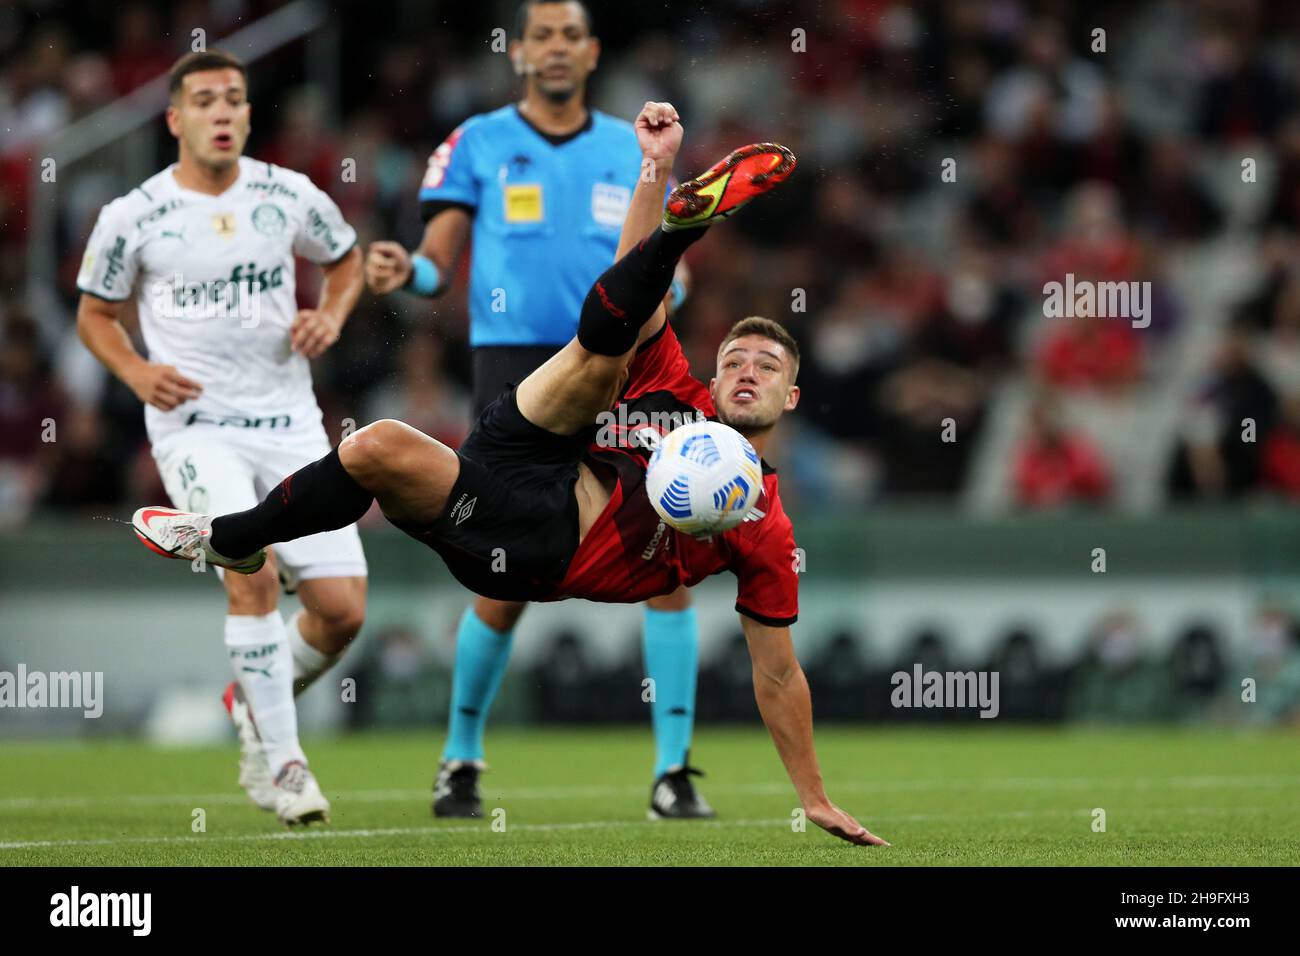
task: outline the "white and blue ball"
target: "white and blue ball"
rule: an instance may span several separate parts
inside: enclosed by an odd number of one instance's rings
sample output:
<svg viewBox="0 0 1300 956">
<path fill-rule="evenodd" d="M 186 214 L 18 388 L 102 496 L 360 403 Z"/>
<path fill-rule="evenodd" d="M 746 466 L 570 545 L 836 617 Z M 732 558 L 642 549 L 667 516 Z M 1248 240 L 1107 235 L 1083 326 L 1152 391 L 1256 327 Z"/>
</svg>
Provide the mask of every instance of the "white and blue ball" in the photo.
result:
<svg viewBox="0 0 1300 956">
<path fill-rule="evenodd" d="M 646 477 L 646 489 L 654 509 L 667 524 L 677 530 L 696 537 L 710 536 L 735 528 L 756 505 L 762 488 L 762 471 L 759 457 L 745 437 L 730 427 L 719 422 L 706 421 L 687 424 L 673 430 L 664 437 L 649 461 Z"/>
</svg>

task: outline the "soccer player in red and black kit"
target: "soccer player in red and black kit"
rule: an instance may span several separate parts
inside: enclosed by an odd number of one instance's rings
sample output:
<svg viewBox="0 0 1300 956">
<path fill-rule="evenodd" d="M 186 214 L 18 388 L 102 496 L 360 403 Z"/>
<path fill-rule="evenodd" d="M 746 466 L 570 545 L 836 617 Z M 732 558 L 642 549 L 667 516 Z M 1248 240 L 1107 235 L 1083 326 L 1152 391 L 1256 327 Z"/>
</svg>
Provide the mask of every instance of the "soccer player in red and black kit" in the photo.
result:
<svg viewBox="0 0 1300 956">
<path fill-rule="evenodd" d="M 651 444 L 614 429 L 597 429 L 598 417 L 621 404 L 630 412 L 679 412 L 686 421 L 702 413 L 740 430 L 760 455 L 780 416 L 797 405 L 798 346 L 780 325 L 762 318 L 742 319 L 719 347 L 716 376 L 707 387 L 693 378 L 662 306 L 680 256 L 713 224 L 788 177 L 796 162 L 789 150 L 771 143 L 744 147 L 672 193 L 664 211 L 657 182 L 669 175 L 683 132 L 670 104 L 647 103 L 634 124 L 650 176 L 641 176 L 623 228 L 617 261 L 595 282 L 584 303 L 576 337 L 561 351 L 486 408 L 459 452 L 398 421 L 377 421 L 346 438 L 334 452 L 291 475 L 260 504 L 247 511 L 213 518 L 155 507 L 138 510 L 133 524 L 142 542 L 162 555 L 192 560 L 201 552 L 209 563 L 247 573 L 260 566 L 265 546 L 354 523 L 377 500 L 389 521 L 438 552 L 454 575 L 473 592 L 502 600 L 547 601 L 576 597 L 613 603 L 635 603 L 728 569 L 738 576 L 737 609 L 751 654 L 757 704 L 809 819 L 837 837 L 862 845 L 885 844 L 826 797 L 814 749 L 809 688 L 793 651 L 790 629 L 798 614 L 793 528 L 780 503 L 775 472 L 764 464 L 764 487 L 756 508 L 738 528 L 700 541 L 661 524 L 643 488 Z"/>
</svg>

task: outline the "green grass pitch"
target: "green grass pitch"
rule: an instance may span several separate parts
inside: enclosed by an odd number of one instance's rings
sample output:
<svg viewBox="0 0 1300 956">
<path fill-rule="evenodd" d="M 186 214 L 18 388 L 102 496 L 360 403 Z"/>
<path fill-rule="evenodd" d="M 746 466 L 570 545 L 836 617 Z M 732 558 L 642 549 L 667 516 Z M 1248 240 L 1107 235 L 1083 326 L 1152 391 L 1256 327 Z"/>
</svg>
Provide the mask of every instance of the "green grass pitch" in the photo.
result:
<svg viewBox="0 0 1300 956">
<path fill-rule="evenodd" d="M 699 785 L 720 815 L 713 823 L 647 822 L 650 746 L 649 728 L 500 730 L 489 735 L 490 773 L 484 777 L 485 820 L 435 821 L 429 813 L 429 788 L 439 739 L 433 734 L 365 734 L 306 742 L 313 767 L 334 804 L 331 825 L 290 833 L 249 803 L 235 783 L 236 746 L 183 750 L 155 749 L 136 742 L 0 743 L 0 866 L 29 865 L 843 865 L 1295 865 L 1300 862 L 1300 774 L 1295 732 L 971 728 L 915 729 L 823 726 L 817 736 L 830 797 L 894 846 L 857 849 L 812 828 L 796 833 L 792 826 L 793 793 L 762 727 L 699 730 L 693 756 L 710 774 Z M 1105 832 L 1093 832 L 1095 808 L 1105 810 Z M 206 832 L 193 832 L 195 809 L 204 810 Z"/>
</svg>

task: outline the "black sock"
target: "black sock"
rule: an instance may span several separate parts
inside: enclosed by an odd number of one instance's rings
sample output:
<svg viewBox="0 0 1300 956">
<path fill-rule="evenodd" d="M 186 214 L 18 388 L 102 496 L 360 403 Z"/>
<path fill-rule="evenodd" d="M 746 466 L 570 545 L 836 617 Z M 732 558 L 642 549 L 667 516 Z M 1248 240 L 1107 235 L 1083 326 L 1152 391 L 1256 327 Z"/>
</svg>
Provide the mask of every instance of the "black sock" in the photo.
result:
<svg viewBox="0 0 1300 956">
<path fill-rule="evenodd" d="M 652 315 L 670 288 L 677 263 L 689 245 L 701 238 L 708 228 L 701 227 L 667 232 L 658 228 L 603 273 L 590 290 L 583 304 L 577 335 L 579 342 L 588 350 L 602 355 L 619 356 L 629 351 L 635 343 L 641 327 Z"/>
<path fill-rule="evenodd" d="M 343 528 L 357 521 L 369 508 L 374 496 L 359 485 L 342 465 L 336 448 L 325 456 L 285 478 L 261 503 L 246 511 L 217 517 L 212 522 L 211 548 L 225 557 L 242 558 L 272 544 L 294 540 L 311 534 Z"/>
</svg>

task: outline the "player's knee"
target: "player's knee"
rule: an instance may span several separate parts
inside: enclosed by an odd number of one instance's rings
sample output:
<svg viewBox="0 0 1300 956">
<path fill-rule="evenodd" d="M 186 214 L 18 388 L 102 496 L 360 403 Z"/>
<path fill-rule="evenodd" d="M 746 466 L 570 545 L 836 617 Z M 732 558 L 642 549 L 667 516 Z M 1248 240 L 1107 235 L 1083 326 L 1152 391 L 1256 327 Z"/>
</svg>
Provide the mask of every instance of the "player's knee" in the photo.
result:
<svg viewBox="0 0 1300 956">
<path fill-rule="evenodd" d="M 329 653 L 340 653 L 360 631 L 365 622 L 365 607 L 363 601 L 350 601 L 323 607 L 316 612 L 320 619 L 322 634 L 331 645 Z"/>
<path fill-rule="evenodd" d="M 385 476 L 400 459 L 402 450 L 410 441 L 410 427 L 396 420 L 386 419 L 371 423 L 344 439 L 339 446 L 340 460 L 347 471 L 364 484 L 366 480 Z"/>
<path fill-rule="evenodd" d="M 366 611 L 366 580 L 362 578 L 344 579 L 311 579 L 303 583 L 299 593 L 303 603 L 305 613 L 311 620 L 308 628 L 312 634 L 324 641 L 326 646 L 318 648 L 330 654 L 341 653 L 364 625 Z"/>
<path fill-rule="evenodd" d="M 683 586 L 668 594 L 660 595 L 647 599 L 646 604 L 651 609 L 658 611 L 681 611 L 689 609 L 692 605 L 691 593 L 688 588 Z"/>
<path fill-rule="evenodd" d="M 514 629 L 526 607 L 526 603 L 522 602 L 501 601 L 482 597 L 477 597 L 475 603 L 474 608 L 476 616 L 491 629 L 500 633 L 505 633 Z"/>
</svg>

